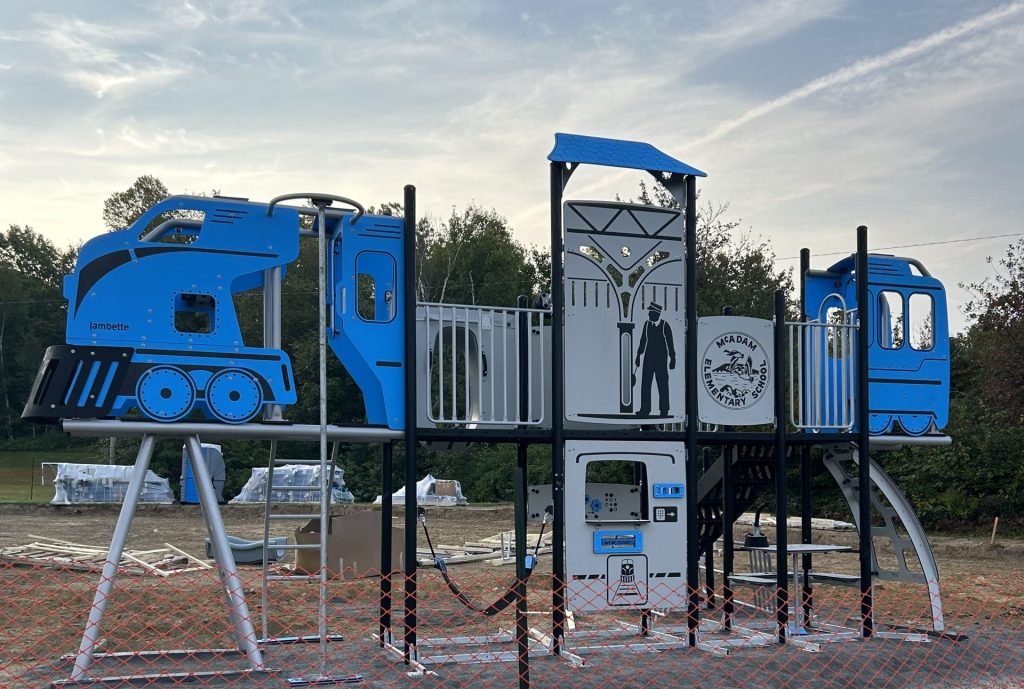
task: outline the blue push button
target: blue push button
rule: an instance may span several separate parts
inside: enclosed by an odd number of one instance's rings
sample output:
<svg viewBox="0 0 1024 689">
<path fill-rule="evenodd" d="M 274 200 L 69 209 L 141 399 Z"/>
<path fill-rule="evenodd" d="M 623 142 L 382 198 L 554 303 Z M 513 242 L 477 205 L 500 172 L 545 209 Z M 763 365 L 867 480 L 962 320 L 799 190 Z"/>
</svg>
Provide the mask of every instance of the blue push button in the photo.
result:
<svg viewBox="0 0 1024 689">
<path fill-rule="evenodd" d="M 667 499 L 680 499 L 685 497 L 685 484 L 677 483 L 656 483 L 653 487 L 653 494 L 654 498 Z"/>
</svg>

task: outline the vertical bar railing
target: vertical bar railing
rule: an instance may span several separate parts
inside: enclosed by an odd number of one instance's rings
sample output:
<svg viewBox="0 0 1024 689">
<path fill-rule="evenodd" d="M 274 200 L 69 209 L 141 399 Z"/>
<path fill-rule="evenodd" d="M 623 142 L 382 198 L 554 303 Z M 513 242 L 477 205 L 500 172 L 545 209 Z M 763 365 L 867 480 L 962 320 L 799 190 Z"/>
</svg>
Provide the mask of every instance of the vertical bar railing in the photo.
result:
<svg viewBox="0 0 1024 689">
<path fill-rule="evenodd" d="M 849 430 L 854 424 L 854 406 L 855 358 L 852 343 L 853 333 L 857 328 L 855 309 L 846 309 L 839 295 L 831 295 L 826 302 L 834 298 L 838 300 L 841 317 L 835 322 L 826 313 L 820 313 L 817 320 L 788 323 L 788 357 L 790 421 L 795 428 L 808 431 L 831 430 Z"/>
<path fill-rule="evenodd" d="M 545 394 L 542 382 L 532 374 L 535 368 L 545 366 L 543 333 L 545 309 L 503 309 L 463 305 L 420 303 L 420 320 L 424 323 L 427 352 L 427 378 L 425 387 L 427 418 L 434 424 L 452 424 L 537 425 L 543 423 Z M 534 323 L 542 342 L 533 343 Z M 524 335 L 526 344 L 521 352 L 516 344 Z M 522 393 L 526 401 L 521 407 L 516 401 Z"/>
</svg>

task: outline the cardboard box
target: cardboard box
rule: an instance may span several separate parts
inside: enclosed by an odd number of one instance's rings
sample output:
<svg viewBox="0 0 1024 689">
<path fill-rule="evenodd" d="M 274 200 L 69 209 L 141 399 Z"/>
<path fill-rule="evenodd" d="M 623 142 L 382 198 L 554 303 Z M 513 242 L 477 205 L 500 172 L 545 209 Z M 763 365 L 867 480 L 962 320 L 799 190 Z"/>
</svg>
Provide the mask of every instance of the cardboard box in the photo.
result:
<svg viewBox="0 0 1024 689">
<path fill-rule="evenodd" d="M 328 569 L 332 578 L 340 576 L 347 580 L 368 576 L 378 576 L 380 572 L 381 530 L 382 513 L 374 511 L 362 511 L 332 516 L 328 537 Z M 319 550 L 296 550 L 295 568 L 297 573 L 313 574 L 319 570 L 320 562 Z M 392 526 L 392 569 L 399 571 L 404 571 L 404 527 Z M 316 519 L 297 529 L 295 534 L 296 544 L 319 544 L 320 520 Z"/>
<path fill-rule="evenodd" d="M 457 495 L 457 484 L 455 480 L 441 480 L 439 479 L 435 481 L 434 488 L 434 494 L 438 496 L 451 496 L 453 497 Z"/>
</svg>

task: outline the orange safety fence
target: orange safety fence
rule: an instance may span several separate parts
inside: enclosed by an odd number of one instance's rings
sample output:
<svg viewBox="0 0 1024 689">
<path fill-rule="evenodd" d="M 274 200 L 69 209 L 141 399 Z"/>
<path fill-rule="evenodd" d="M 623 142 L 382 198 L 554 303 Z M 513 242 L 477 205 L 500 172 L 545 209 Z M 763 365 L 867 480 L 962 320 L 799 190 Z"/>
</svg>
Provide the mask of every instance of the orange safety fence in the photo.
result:
<svg viewBox="0 0 1024 689">
<path fill-rule="evenodd" d="M 860 590 L 853 587 L 816 585 L 807 617 L 788 622 L 786 643 L 779 643 L 775 588 L 736 586 L 730 615 L 720 587 L 713 597 L 699 596 L 699 623 L 692 637 L 686 612 L 659 611 L 659 600 L 649 599 L 650 614 L 629 610 L 568 615 L 559 654 L 552 653 L 551 574 L 540 570 L 527 580 L 526 638 L 518 645 L 515 604 L 490 618 L 463 607 L 433 568 L 420 568 L 417 579 L 417 639 L 420 664 L 406 664 L 400 647 L 389 651 L 379 642 L 380 577 L 330 580 L 327 617 L 330 642 L 280 642 L 319 633 L 318 582 L 274 582 L 266 612 L 272 644 L 262 639 L 260 566 L 238 568 L 262 663 L 239 652 L 217 570 L 201 570 L 160 577 L 118 575 L 104 616 L 92 662 L 80 678 L 134 677 L 106 682 L 105 686 L 289 687 L 327 677 L 372 687 L 579 687 L 729 687 L 860 687 L 1024 687 L 1024 577 L 1010 575 L 943 582 L 945 633 L 934 633 L 927 592 L 922 584 L 876 582 L 873 591 L 873 638 L 862 638 Z M 0 563 L 0 687 L 46 687 L 70 679 L 100 574 L 74 568 Z M 451 572 L 468 597 L 485 605 L 502 596 L 510 585 L 512 567 L 480 567 Z M 392 628 L 399 643 L 404 635 L 404 575 L 393 574 Z M 597 580 L 584 594 L 605 601 L 609 590 Z M 526 665 L 519 649 L 529 650 Z"/>
</svg>

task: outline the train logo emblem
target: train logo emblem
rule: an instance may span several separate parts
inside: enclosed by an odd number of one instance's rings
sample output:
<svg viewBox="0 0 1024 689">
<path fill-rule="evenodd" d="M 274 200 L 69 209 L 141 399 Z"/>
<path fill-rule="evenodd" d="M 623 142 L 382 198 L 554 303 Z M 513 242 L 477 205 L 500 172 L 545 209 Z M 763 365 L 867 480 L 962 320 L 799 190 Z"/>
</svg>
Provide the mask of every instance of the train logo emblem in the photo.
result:
<svg viewBox="0 0 1024 689">
<path fill-rule="evenodd" d="M 765 395 L 770 386 L 771 372 L 766 351 L 759 341 L 748 334 L 739 332 L 728 332 L 714 339 L 705 350 L 701 359 L 701 380 L 707 392 L 716 403 L 728 409 L 745 409 L 752 406 Z"/>
</svg>

